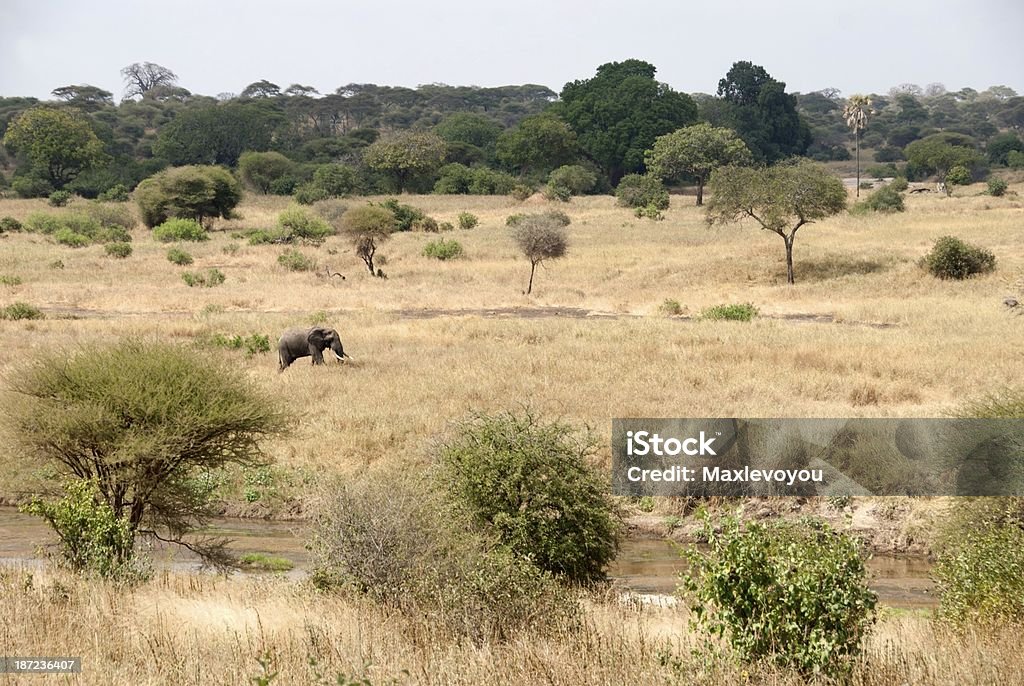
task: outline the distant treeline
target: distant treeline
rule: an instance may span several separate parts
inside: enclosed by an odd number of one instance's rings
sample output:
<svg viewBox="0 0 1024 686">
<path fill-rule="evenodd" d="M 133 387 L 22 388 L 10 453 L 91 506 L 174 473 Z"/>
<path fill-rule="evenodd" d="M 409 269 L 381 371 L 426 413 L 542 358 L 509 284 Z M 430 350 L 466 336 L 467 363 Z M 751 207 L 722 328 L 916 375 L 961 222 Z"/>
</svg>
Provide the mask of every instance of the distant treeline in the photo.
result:
<svg viewBox="0 0 1024 686">
<path fill-rule="evenodd" d="M 846 101 L 834 88 L 795 95 L 758 65 L 738 61 L 721 80 L 716 95 L 679 93 L 655 79 L 655 66 L 636 60 L 601 65 L 594 76 L 566 84 L 560 93 L 536 84 L 487 88 L 433 84 L 410 88 L 351 83 L 326 94 L 298 83 L 285 87 L 263 80 L 247 85 L 239 94 L 196 95 L 181 87 L 173 71 L 150 62 L 130 65 L 121 71 L 127 86 L 119 104 L 112 93 L 90 85 L 68 85 L 53 89 L 54 100 L 0 96 L 0 192 L 34 198 L 62 188 L 92 198 L 121 186 L 129 191 L 143 179 L 168 166 L 215 164 L 237 169 L 244 153 L 277 153 L 250 159 L 249 185 L 259 191 L 286 194 L 311 189 L 317 175 L 347 192 L 431 191 L 465 193 L 508 192 L 512 183 L 535 187 L 561 166 L 582 167 L 597 178 L 590 191 L 608 191 L 626 174 L 645 172 L 644 155 L 658 137 L 701 121 L 736 131 L 759 164 L 802 154 L 821 161 L 849 159 L 854 140 L 843 114 Z M 940 132 L 959 134 L 957 145 L 974 146 L 980 159 L 1006 164 L 1006 151 L 994 158 L 986 153 L 994 140 L 998 151 L 1022 150 L 1015 132 L 1024 129 L 1024 99 L 1006 86 L 950 92 L 937 83 L 924 88 L 908 84 L 871 96 L 872 109 L 860 143 L 879 163 L 901 163 L 908 144 Z M 902 170 L 910 177 L 930 172 L 911 166 Z"/>
</svg>

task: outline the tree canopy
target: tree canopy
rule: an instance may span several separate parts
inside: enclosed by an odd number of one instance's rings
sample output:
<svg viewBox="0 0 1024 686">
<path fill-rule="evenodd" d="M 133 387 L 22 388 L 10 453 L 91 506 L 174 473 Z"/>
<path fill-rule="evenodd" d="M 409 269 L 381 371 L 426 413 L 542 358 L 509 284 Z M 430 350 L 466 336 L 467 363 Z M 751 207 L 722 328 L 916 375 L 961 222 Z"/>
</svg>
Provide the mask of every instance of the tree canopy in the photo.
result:
<svg viewBox="0 0 1024 686">
<path fill-rule="evenodd" d="M 26 111 L 9 126 L 3 138 L 4 144 L 26 162 L 32 174 L 48 181 L 55 189 L 60 189 L 83 171 L 104 161 L 103 145 L 93 130 L 88 119 L 80 115 L 76 110 L 39 106 Z"/>
<path fill-rule="evenodd" d="M 390 175 L 395 181 L 398 192 L 402 192 L 414 176 L 436 169 L 440 166 L 444 158 L 446 147 L 444 140 L 434 133 L 409 131 L 396 134 L 386 139 L 379 140 L 367 147 L 364 153 L 364 160 L 370 168 Z"/>
<path fill-rule="evenodd" d="M 632 59 L 600 65 L 594 78 L 567 83 L 561 92 L 561 100 L 552 109 L 567 122 L 578 137 L 580 146 L 587 156 L 607 174 L 613 185 L 625 174 L 644 171 L 644 152 L 651 147 L 657 137 L 696 122 L 697 106 L 689 95 L 675 91 L 668 86 L 655 80 L 656 68 L 651 63 Z"/>
<path fill-rule="evenodd" d="M 716 168 L 727 165 L 746 165 L 752 163 L 752 156 L 746 145 L 731 129 L 714 127 L 706 123 L 699 123 L 657 138 L 652 148 L 647 153 L 645 158 L 649 173 L 667 181 L 677 180 L 684 176 L 692 178 L 698 185 L 697 205 L 703 205 L 703 189 L 711 174 Z"/>
</svg>

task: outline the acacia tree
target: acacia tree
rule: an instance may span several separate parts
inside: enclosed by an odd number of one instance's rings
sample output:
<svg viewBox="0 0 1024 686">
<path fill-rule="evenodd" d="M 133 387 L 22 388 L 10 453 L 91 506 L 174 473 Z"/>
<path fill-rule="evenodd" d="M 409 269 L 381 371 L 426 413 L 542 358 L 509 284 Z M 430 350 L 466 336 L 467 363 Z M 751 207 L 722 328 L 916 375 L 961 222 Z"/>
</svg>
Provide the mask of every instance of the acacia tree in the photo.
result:
<svg viewBox="0 0 1024 686">
<path fill-rule="evenodd" d="M 752 156 L 746 145 L 731 129 L 714 127 L 707 123 L 701 123 L 658 137 L 653 148 L 646 153 L 645 158 L 649 173 L 666 181 L 686 175 L 697 181 L 697 206 L 703 205 L 703 195 L 704 187 L 713 171 L 719 167 L 727 165 L 743 166 L 752 163 Z"/>
<path fill-rule="evenodd" d="M 871 108 L 872 102 L 868 95 L 855 94 L 849 97 L 843 111 L 843 116 L 848 126 L 853 132 L 855 137 L 857 178 L 856 179 L 856 195 L 859 199 L 860 183 L 860 151 L 859 147 L 862 131 L 866 128 L 868 117 L 872 112 Z"/>
<path fill-rule="evenodd" d="M 788 284 L 795 284 L 792 253 L 796 233 L 802 226 L 838 213 L 846 208 L 847 193 L 841 181 L 830 173 L 823 165 L 804 159 L 800 159 L 766 168 L 757 169 L 731 166 L 723 167 L 713 173 L 709 185 L 711 197 L 707 207 L 708 224 L 736 222 L 746 218 L 753 219 L 764 229 L 778 234 L 785 242 Z"/>
<path fill-rule="evenodd" d="M 531 262 L 531 269 L 528 287 L 524 294 L 529 295 L 532 291 L 532 285 L 537 266 L 547 260 L 561 258 L 567 253 L 568 241 L 564 224 L 556 218 L 546 215 L 528 215 L 517 222 L 513 229 L 513 238 L 523 254 Z"/>
<path fill-rule="evenodd" d="M 346 211 L 342 216 L 339 228 L 352 242 L 358 257 L 363 260 L 371 275 L 384 278 L 383 271 L 374 268 L 374 257 L 379 243 L 389 239 L 392 233 L 397 230 L 398 226 L 395 214 L 386 208 L 375 205 L 368 204 Z"/>
<path fill-rule="evenodd" d="M 34 176 L 47 179 L 54 188 L 61 189 L 82 172 L 98 165 L 106 158 L 102 143 L 96 135 L 87 119 L 75 110 L 39 106 L 27 110 L 8 127 L 3 139 L 4 144 L 25 161 Z"/>
<path fill-rule="evenodd" d="M 124 98 L 129 99 L 136 97 L 143 97 L 152 90 L 159 87 L 168 89 L 176 87 L 178 77 L 174 72 L 160 65 L 149 62 L 134 63 L 123 68 L 120 72 L 126 84 Z"/>
<path fill-rule="evenodd" d="M 379 140 L 367 147 L 364 153 L 364 161 L 372 169 L 391 175 L 396 182 L 397 190 L 400 194 L 412 178 L 437 168 L 443 161 L 446 149 L 446 143 L 437 134 L 412 131 L 404 131 L 386 139 Z"/>
<path fill-rule="evenodd" d="M 214 564 L 228 561 L 222 542 L 185 540 L 183 536 L 215 514 L 211 507 L 210 472 L 229 466 L 250 467 L 265 464 L 261 442 L 287 430 L 287 418 L 270 396 L 258 390 L 243 372 L 179 346 L 161 342 L 131 339 L 112 345 L 90 345 L 72 352 L 47 352 L 12 374 L 9 386 L 13 402 L 4 402 L 4 410 L 17 438 L 22 457 L 54 468 L 62 479 L 65 502 L 81 508 L 83 496 L 108 513 L 131 541 L 139 534 L 185 546 Z M 89 552 L 90 539 L 77 536 L 88 523 L 58 516 L 60 504 L 35 508 L 55 526 L 69 557 Z M 122 557 L 131 553 L 120 542 L 124 536 L 104 536 L 99 545 L 120 545 Z"/>
</svg>

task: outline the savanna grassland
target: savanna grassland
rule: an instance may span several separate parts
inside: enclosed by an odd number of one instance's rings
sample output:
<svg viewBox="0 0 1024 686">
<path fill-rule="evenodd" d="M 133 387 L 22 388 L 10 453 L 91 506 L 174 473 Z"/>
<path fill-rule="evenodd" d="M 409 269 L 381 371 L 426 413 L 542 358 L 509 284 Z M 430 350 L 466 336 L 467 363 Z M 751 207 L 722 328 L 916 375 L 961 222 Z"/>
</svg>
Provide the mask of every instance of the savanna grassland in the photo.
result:
<svg viewBox="0 0 1024 686">
<path fill-rule="evenodd" d="M 229 492 L 229 511 L 281 515 L 300 511 L 316 483 L 374 470 L 420 470 L 429 463 L 435 438 L 468 413 L 527 406 L 594 431 L 602 442 L 598 458 L 607 465 L 612 416 L 724 416 L 755 417 L 943 416 L 963 402 L 1014 382 L 1024 361 L 1023 320 L 1002 305 L 1003 296 L 1024 292 L 1024 203 L 1015 194 L 993 199 L 971 185 L 948 197 L 910 195 L 905 214 L 836 217 L 801 228 L 795 245 L 796 285 L 787 287 L 782 240 L 750 225 L 708 228 L 692 198 L 676 196 L 663 221 L 640 220 L 605 196 L 575 198 L 568 203 L 488 197 L 405 196 L 401 199 L 446 222 L 466 210 L 479 216 L 480 226 L 441 235 L 464 245 L 465 257 L 440 263 L 420 254 L 435 234 L 399 233 L 380 247 L 388 279 L 371 278 L 344 239 L 332 236 L 320 247 L 298 247 L 321 265 L 317 272 L 289 272 L 277 263 L 282 245 L 250 246 L 232 232 L 273 226 L 288 200 L 248 195 L 234 220 L 218 223 L 210 241 L 182 246 L 196 258 L 192 267 L 176 267 L 144 228 L 133 230 L 134 253 L 125 260 L 107 257 L 102 246 L 68 249 L 38 234 L 10 233 L 0 236 L 0 273 L 21 282 L 0 287 L 0 306 L 23 301 L 43 310 L 42 320 L 0 321 L 0 373 L 8 374 L 43 349 L 74 350 L 85 343 L 134 335 L 201 345 L 211 334 L 267 334 L 273 343 L 284 328 L 318 322 L 337 328 L 353 362 L 313 367 L 304 359 L 278 374 L 276 352 L 247 358 L 243 352 L 203 347 L 207 354 L 232 360 L 284 401 L 297 420 L 292 434 L 267 446 L 285 495 L 273 503 L 250 502 Z M 441 684 L 800 683 L 795 675 L 700 663 L 683 608 L 626 608 L 611 600 L 591 599 L 580 627 L 494 645 L 444 639 L 428 624 L 347 598 L 324 597 L 293 581 L 163 573 L 131 593 L 57 572 L 0 571 L 0 654 L 82 654 L 88 668 L 70 684 L 242 684 L 264 672 L 257 659 L 266 655 L 273 684 L 335 683 L 335 674 L 380 683 Z M 925 615 L 886 613 L 871 636 L 851 682 L 869 684 L 1016 683 L 1024 668 L 1020 633 L 941 634 Z M 523 295 L 529 270 L 504 225 L 508 214 L 563 209 L 571 218 L 569 255 L 539 269 L 532 296 Z M 961 282 L 936 280 L 916 265 L 935 240 L 949 233 L 991 250 L 999 259 L 995 273 Z M 34 489 L 44 475 L 20 461 L 7 440 L 0 444 L 0 496 L 11 501 Z M 700 320 L 705 307 L 749 301 L 762 313 L 751 323 Z M 32 211 L 61 212 L 38 200 L 0 200 L 0 214 L 24 220 Z M 180 272 L 221 269 L 227 280 L 214 288 L 189 288 Z M 683 313 L 669 317 L 660 310 L 665 300 L 677 300 Z M 326 266 L 348 278 L 324 277 Z M 23 682 L 0 674 L 0 684 Z"/>
</svg>

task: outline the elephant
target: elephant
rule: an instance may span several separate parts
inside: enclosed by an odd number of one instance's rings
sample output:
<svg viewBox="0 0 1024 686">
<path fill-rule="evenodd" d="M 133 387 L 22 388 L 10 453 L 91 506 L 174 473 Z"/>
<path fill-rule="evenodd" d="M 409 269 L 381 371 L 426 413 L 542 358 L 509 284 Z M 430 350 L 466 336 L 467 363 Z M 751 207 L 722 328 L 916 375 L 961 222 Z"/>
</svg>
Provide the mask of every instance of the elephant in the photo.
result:
<svg viewBox="0 0 1024 686">
<path fill-rule="evenodd" d="M 278 348 L 279 352 L 279 371 L 283 371 L 293 362 L 300 357 L 311 356 L 313 365 L 324 364 L 323 351 L 329 348 L 338 360 L 353 359 L 345 353 L 339 336 L 336 330 L 320 327 L 290 329 L 284 332 L 279 340 Z"/>
</svg>

